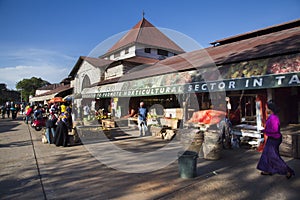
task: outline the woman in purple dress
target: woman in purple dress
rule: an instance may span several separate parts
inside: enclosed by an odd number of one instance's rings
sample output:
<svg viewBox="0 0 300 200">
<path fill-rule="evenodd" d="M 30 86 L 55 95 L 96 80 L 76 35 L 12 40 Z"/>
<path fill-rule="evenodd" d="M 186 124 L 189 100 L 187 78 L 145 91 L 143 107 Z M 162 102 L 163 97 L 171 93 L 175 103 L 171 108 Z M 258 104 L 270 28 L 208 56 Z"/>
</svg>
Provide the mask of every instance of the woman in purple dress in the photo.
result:
<svg viewBox="0 0 300 200">
<path fill-rule="evenodd" d="M 294 171 L 287 165 L 281 157 L 279 153 L 279 145 L 281 144 L 282 140 L 282 136 L 280 132 L 280 122 L 279 118 L 276 114 L 280 111 L 279 110 L 275 104 L 271 101 L 268 101 L 267 106 L 267 110 L 270 114 L 266 122 L 266 124 L 264 132 L 268 137 L 264 148 L 261 157 L 257 166 L 257 169 L 262 171 L 261 174 L 264 175 L 270 175 L 275 174 L 286 175 L 286 178 L 289 179 L 293 176 L 295 175 Z"/>
</svg>

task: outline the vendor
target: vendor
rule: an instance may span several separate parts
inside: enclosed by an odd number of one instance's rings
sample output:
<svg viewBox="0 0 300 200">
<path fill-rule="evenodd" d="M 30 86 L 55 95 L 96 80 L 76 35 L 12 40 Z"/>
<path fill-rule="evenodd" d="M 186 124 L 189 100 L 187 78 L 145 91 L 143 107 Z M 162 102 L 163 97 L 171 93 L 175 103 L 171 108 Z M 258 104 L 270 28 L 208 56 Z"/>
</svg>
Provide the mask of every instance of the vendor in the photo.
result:
<svg viewBox="0 0 300 200">
<path fill-rule="evenodd" d="M 136 112 L 134 108 L 130 108 L 132 109 L 129 109 L 128 115 L 124 116 L 123 118 L 137 117 L 137 116 Z"/>
</svg>

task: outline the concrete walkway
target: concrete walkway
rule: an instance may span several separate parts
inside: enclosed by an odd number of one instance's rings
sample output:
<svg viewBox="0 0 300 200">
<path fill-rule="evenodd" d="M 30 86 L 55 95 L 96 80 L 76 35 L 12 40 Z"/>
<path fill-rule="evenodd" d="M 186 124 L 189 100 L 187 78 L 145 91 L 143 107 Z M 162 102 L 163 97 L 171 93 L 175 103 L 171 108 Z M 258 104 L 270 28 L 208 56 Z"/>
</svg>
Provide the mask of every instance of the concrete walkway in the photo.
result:
<svg viewBox="0 0 300 200">
<path fill-rule="evenodd" d="M 231 199 L 235 200 L 248 199 L 300 199 L 300 160 L 291 158 L 283 157 L 296 172 L 296 176 L 289 180 L 282 176 L 277 175 L 269 176 L 261 176 L 255 167 L 261 154 L 254 150 L 245 148 L 222 151 L 222 159 L 215 161 L 210 161 L 199 158 L 197 162 L 197 177 L 192 179 L 183 179 L 178 176 L 178 164 L 176 159 L 160 168 L 160 164 L 166 160 L 156 160 L 157 170 L 151 170 L 153 163 L 145 157 L 140 157 L 134 162 L 129 162 L 131 154 L 123 154 L 129 156 L 128 158 L 121 153 L 116 155 L 115 150 L 109 149 L 109 144 L 136 155 L 150 155 L 150 152 L 159 151 L 167 147 L 171 149 L 176 147 L 158 138 L 150 137 L 136 138 L 136 131 L 124 130 L 123 134 L 116 133 L 114 140 L 109 141 L 103 138 L 94 142 L 86 139 L 85 145 L 81 145 L 66 147 L 58 147 L 48 144 L 42 144 L 41 139 L 42 132 L 37 132 L 18 118 L 18 120 L 0 119 L 0 199 L 131 199 Z M 129 173 L 125 171 L 134 166 L 137 173 Z"/>
</svg>

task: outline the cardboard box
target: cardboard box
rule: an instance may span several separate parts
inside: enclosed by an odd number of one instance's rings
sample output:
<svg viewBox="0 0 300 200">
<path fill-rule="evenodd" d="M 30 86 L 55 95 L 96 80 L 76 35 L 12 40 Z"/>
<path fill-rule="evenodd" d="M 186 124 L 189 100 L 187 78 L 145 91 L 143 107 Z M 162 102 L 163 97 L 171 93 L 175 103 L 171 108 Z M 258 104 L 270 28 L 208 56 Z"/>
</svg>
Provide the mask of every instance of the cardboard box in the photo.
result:
<svg viewBox="0 0 300 200">
<path fill-rule="evenodd" d="M 170 118 L 182 119 L 183 117 L 183 109 L 181 108 L 172 108 L 168 109 L 165 109 L 165 117 Z"/>
</svg>

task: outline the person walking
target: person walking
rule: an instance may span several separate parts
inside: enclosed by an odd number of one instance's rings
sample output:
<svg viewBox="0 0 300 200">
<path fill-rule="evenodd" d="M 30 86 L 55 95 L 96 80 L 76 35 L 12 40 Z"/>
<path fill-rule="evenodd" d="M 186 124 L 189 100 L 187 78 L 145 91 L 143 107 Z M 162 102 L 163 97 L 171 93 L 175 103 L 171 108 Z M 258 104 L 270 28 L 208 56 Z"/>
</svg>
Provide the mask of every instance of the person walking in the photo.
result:
<svg viewBox="0 0 300 200">
<path fill-rule="evenodd" d="M 87 118 L 86 119 L 89 117 L 90 113 L 90 107 L 86 104 L 83 108 L 83 118 Z"/>
<path fill-rule="evenodd" d="M 67 147 L 68 143 L 68 130 L 67 123 L 66 125 L 67 119 L 63 116 L 59 116 L 57 123 L 56 131 L 55 136 L 53 142 L 56 146 L 60 146 Z"/>
<path fill-rule="evenodd" d="M 30 107 L 30 106 L 29 102 L 25 107 L 25 116 L 27 112 Z"/>
<path fill-rule="evenodd" d="M 43 117 L 42 110 L 40 105 L 39 104 L 33 114 L 34 120 L 37 120 L 42 118 Z"/>
<path fill-rule="evenodd" d="M 31 124 L 32 122 L 32 115 L 34 111 L 33 109 L 34 107 L 33 106 L 29 106 L 29 108 L 27 110 L 25 116 L 26 114 L 25 118 L 25 122 L 27 125 L 30 118 L 31 120 Z"/>
<path fill-rule="evenodd" d="M 6 110 L 7 118 L 10 118 L 10 113 L 11 109 L 10 111 L 11 105 L 9 101 L 7 102 L 6 103 Z"/>
<path fill-rule="evenodd" d="M 17 116 L 17 112 L 18 112 L 17 108 L 14 102 L 11 103 L 11 108 L 10 108 L 12 116 L 12 120 L 15 120 Z"/>
<path fill-rule="evenodd" d="M 143 131 L 145 136 L 146 136 L 148 131 L 147 122 L 147 118 L 148 112 L 147 108 L 144 107 L 144 102 L 140 102 L 140 106 L 138 110 L 138 126 L 140 133 L 140 137 L 144 136 L 143 135 Z"/>
<path fill-rule="evenodd" d="M 5 104 L 1 106 L 1 109 L 2 119 L 5 119 L 6 109 L 6 108 Z"/>
<path fill-rule="evenodd" d="M 60 106 L 60 113 L 65 113 L 66 111 L 66 106 L 63 102 Z"/>
<path fill-rule="evenodd" d="M 279 147 L 282 142 L 282 135 L 280 131 L 280 121 L 278 115 L 277 115 L 279 111 L 278 107 L 272 101 L 268 101 L 267 104 L 267 112 L 270 114 L 266 122 L 265 128 L 263 131 L 267 136 L 267 140 L 265 145 L 261 156 L 259 161 L 257 165 L 257 169 L 261 171 L 261 175 L 271 175 L 275 174 L 286 175 L 286 178 L 289 179 L 293 176 L 295 175 L 294 171 L 287 165 L 281 157 L 279 153 Z"/>
<path fill-rule="evenodd" d="M 53 143 L 53 141 L 55 137 L 56 121 L 57 123 L 58 118 L 57 114 L 54 113 L 54 111 L 50 111 L 50 113 L 46 122 L 46 133 L 45 133 L 47 140 L 49 144 Z M 50 135 L 50 131 L 52 135 L 52 139 L 51 139 Z"/>
</svg>

